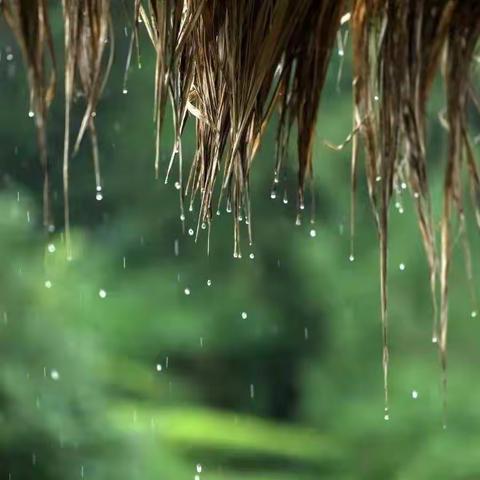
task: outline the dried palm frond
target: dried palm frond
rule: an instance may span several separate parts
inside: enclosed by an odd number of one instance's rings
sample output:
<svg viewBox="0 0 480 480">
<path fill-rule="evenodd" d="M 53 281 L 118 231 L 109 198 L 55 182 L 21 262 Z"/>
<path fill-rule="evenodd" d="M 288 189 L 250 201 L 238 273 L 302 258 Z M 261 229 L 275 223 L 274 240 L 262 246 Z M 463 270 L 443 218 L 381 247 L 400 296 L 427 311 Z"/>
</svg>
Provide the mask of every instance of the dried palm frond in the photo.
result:
<svg viewBox="0 0 480 480">
<path fill-rule="evenodd" d="M 303 210 L 306 179 L 312 176 L 314 131 L 321 95 L 336 37 L 341 39 L 340 26 L 350 20 L 353 57 L 353 128 L 348 140 L 352 142 L 351 181 L 351 233 L 353 239 L 358 156 L 363 143 L 367 187 L 378 230 L 379 242 L 385 409 L 388 410 L 388 271 L 389 209 L 393 195 L 408 187 L 412 194 L 429 269 L 434 321 L 433 339 L 438 345 L 443 369 L 446 373 L 448 290 L 448 274 L 452 244 L 451 222 L 455 211 L 458 215 L 467 264 L 467 276 L 471 278 L 470 253 L 465 234 L 462 171 L 468 171 L 475 215 L 480 226 L 480 179 L 468 133 L 466 111 L 470 102 L 480 109 L 480 101 L 469 76 L 480 33 L 480 2 L 471 0 L 130 0 L 133 28 L 127 62 L 128 67 L 140 23 L 144 25 L 155 51 L 154 121 L 156 130 L 155 171 L 159 176 L 160 158 L 160 134 L 168 97 L 171 101 L 174 127 L 173 151 L 166 171 L 167 178 L 178 159 L 178 183 L 182 222 L 185 218 L 183 203 L 190 196 L 190 210 L 199 197 L 198 230 L 209 227 L 223 200 L 234 219 L 234 256 L 240 257 L 240 224 L 244 219 L 252 242 L 249 184 L 254 157 L 271 116 L 278 111 L 278 123 L 274 190 L 287 157 L 292 128 L 297 127 L 298 177 L 298 211 Z M 65 31 L 65 144 L 64 149 L 65 227 L 69 242 L 68 193 L 68 162 L 70 154 L 70 111 L 76 87 L 86 99 L 86 108 L 73 151 L 77 150 L 86 129 L 90 130 L 98 191 L 101 187 L 94 115 L 112 60 L 113 40 L 109 0 L 63 0 Z M 53 94 L 53 47 L 50 37 L 45 0 L 5 0 L 0 5 L 19 42 L 26 61 L 45 177 L 45 210 L 49 211 L 45 125 L 46 113 Z M 448 131 L 449 147 L 445 173 L 441 227 L 438 233 L 433 217 L 429 189 L 426 109 L 433 81 L 443 71 L 448 105 L 443 123 Z M 196 147 L 186 183 L 183 176 L 182 134 L 189 119 L 195 123 Z M 110 60 L 105 59 L 106 44 L 110 42 Z"/>
<path fill-rule="evenodd" d="M 26 65 L 28 80 L 30 88 L 30 111 L 29 116 L 34 116 L 41 164 L 43 172 L 43 216 L 44 226 L 53 231 L 53 220 L 51 215 L 50 198 L 50 177 L 47 150 L 47 143 L 46 124 L 48 109 L 54 96 L 55 86 L 55 57 L 49 22 L 47 0 L 4 0 L 0 5 L 6 20 L 13 32 L 18 42 Z"/>
<path fill-rule="evenodd" d="M 63 170 L 66 244 L 68 255 L 70 255 L 69 184 L 70 128 L 71 107 L 76 87 L 85 100 L 86 106 L 73 149 L 74 155 L 77 151 L 87 128 L 90 133 L 97 195 L 101 195 L 102 185 L 101 179 L 97 135 L 95 125 L 96 107 L 104 87 L 113 59 L 113 33 L 110 14 L 110 0 L 62 0 L 65 30 L 65 124 Z M 104 58 L 105 47 L 108 42 L 111 42 L 109 59 L 105 63 Z"/>
</svg>

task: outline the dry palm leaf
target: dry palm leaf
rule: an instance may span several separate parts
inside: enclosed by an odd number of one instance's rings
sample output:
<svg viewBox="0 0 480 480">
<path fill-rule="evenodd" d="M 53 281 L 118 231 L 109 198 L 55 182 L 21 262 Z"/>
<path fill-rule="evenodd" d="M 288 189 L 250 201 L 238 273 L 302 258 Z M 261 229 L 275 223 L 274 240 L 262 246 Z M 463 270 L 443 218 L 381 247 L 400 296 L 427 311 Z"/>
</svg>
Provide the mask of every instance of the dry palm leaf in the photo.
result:
<svg viewBox="0 0 480 480">
<path fill-rule="evenodd" d="M 55 87 L 55 57 L 48 16 L 47 0 L 4 0 L 0 5 L 6 20 L 13 32 L 18 42 L 26 65 L 28 80 L 30 88 L 30 111 L 29 115 L 34 117 L 40 154 L 40 161 L 43 171 L 44 182 L 43 187 L 43 216 L 44 224 L 51 232 L 53 228 L 53 220 L 51 215 L 50 196 L 50 177 L 47 147 L 46 123 L 48 110 L 54 95 Z"/>
<path fill-rule="evenodd" d="M 254 158 L 271 115 L 278 110 L 277 150 L 274 183 L 275 190 L 288 150 L 292 128 L 296 125 L 299 172 L 298 211 L 303 210 L 305 181 L 312 175 L 314 131 L 320 99 L 336 37 L 343 41 L 340 26 L 350 20 L 353 57 L 353 116 L 351 176 L 351 233 L 353 239 L 357 167 L 361 141 L 364 151 L 366 179 L 379 237 L 385 407 L 388 419 L 388 347 L 387 282 L 389 213 L 392 197 L 401 189 L 411 189 L 429 267 L 434 317 L 433 340 L 438 344 L 446 387 L 448 274 L 452 244 L 452 215 L 457 211 L 467 265 L 467 276 L 471 279 L 470 253 L 466 237 L 461 172 L 466 169 L 470 177 L 470 190 L 477 219 L 480 226 L 480 179 L 468 133 L 466 108 L 471 101 L 480 111 L 480 99 L 471 81 L 470 72 L 480 33 L 480 2 L 470 0 L 130 0 L 133 28 L 127 62 L 128 69 L 134 43 L 138 43 L 138 26 L 143 23 L 155 51 L 154 121 L 156 126 L 155 171 L 159 175 L 161 130 L 167 99 L 171 100 L 174 128 L 173 151 L 167 169 L 167 179 L 177 159 L 181 217 L 184 221 L 183 202 L 190 195 L 190 210 L 199 197 L 198 235 L 200 228 L 209 228 L 214 214 L 223 200 L 234 219 L 234 256 L 240 257 L 240 225 L 244 220 L 252 242 L 249 181 Z M 70 114 L 75 88 L 86 98 L 86 108 L 74 148 L 75 152 L 87 128 L 91 133 L 97 188 L 101 192 L 94 114 L 112 61 L 105 58 L 106 44 L 114 52 L 109 0 L 63 0 L 65 35 L 65 144 L 64 151 L 65 229 L 69 243 L 68 192 L 68 163 L 70 155 Z M 27 64 L 32 103 L 35 112 L 42 163 L 45 173 L 45 217 L 48 224 L 48 171 L 45 129 L 46 113 L 53 94 L 53 47 L 50 37 L 45 0 L 5 0 L 0 5 L 19 42 Z M 440 233 L 434 226 L 428 180 L 426 108 L 433 81 L 441 70 L 445 80 L 447 104 L 444 122 L 449 138 Z M 183 176 L 182 134 L 189 119 L 195 123 L 196 149 L 186 183 Z M 441 247 L 436 246 L 439 232 Z"/>
</svg>

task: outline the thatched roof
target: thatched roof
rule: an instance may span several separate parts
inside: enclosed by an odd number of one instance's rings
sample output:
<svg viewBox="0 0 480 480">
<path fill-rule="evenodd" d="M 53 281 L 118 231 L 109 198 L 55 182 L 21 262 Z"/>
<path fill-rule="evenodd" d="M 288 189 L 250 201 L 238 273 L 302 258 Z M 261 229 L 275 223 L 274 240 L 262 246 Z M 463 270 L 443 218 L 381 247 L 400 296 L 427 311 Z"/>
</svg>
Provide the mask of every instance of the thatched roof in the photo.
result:
<svg viewBox="0 0 480 480">
<path fill-rule="evenodd" d="M 354 229 L 354 203 L 358 158 L 363 150 L 368 189 L 379 233 L 383 345 L 386 408 L 388 400 L 387 256 L 389 207 L 395 186 L 400 182 L 407 184 L 415 203 L 430 271 L 435 322 L 434 337 L 438 342 L 443 368 L 446 372 L 448 277 L 452 239 L 451 215 L 458 214 L 460 233 L 465 234 L 463 171 L 467 171 L 472 202 L 480 226 L 480 183 L 467 124 L 467 106 L 480 107 L 480 99 L 470 80 L 475 48 L 480 34 L 480 2 L 476 0 L 130 0 L 129 4 L 133 26 L 127 69 L 138 43 L 138 28 L 145 28 L 156 53 L 155 85 L 156 163 L 157 176 L 162 122 L 168 99 L 173 107 L 175 141 L 167 176 L 178 161 L 180 200 L 199 198 L 198 226 L 209 227 L 219 202 L 226 202 L 234 217 L 235 255 L 240 256 L 240 219 L 245 218 L 251 240 L 249 182 L 255 154 L 272 113 L 279 111 L 275 183 L 281 174 L 292 129 L 296 125 L 298 152 L 298 214 L 304 209 L 304 188 L 313 168 L 312 149 L 317 111 L 332 51 L 349 27 L 353 56 L 353 126 L 350 138 L 352 145 L 352 236 Z M 54 95 L 56 78 L 62 77 L 65 84 L 65 133 L 63 169 L 66 243 L 69 249 L 69 206 L 68 201 L 69 161 L 87 132 L 91 136 L 98 191 L 102 189 L 95 128 L 95 112 L 112 63 L 114 42 L 110 0 L 63 0 L 65 50 L 55 52 L 50 34 L 47 0 L 2 0 L 0 4 L 6 20 L 18 40 L 27 68 L 32 110 L 36 122 L 40 159 L 44 173 L 44 217 L 47 228 L 51 225 L 49 171 L 46 137 L 48 110 Z M 434 79 L 440 73 L 443 78 L 447 105 L 444 121 L 449 141 L 444 174 L 443 211 L 438 232 L 432 216 L 426 150 L 426 106 Z M 182 135 L 187 118 L 195 121 L 197 148 L 187 176 L 183 176 Z M 85 97 L 85 111 L 79 132 L 70 132 L 70 110 L 75 89 Z M 55 69 L 55 56 L 65 55 L 63 75 Z"/>
</svg>

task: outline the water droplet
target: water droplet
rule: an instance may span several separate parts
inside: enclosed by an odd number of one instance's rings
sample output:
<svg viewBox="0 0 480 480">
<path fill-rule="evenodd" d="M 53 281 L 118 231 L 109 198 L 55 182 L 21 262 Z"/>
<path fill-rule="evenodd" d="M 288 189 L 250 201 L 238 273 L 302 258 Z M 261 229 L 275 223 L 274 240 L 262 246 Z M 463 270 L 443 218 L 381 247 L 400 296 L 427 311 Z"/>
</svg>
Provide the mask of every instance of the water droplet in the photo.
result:
<svg viewBox="0 0 480 480">
<path fill-rule="evenodd" d="M 180 190 L 181 186 L 180 182 L 178 181 L 176 181 L 174 185 L 175 187 L 175 189 Z"/>
<path fill-rule="evenodd" d="M 384 420 L 387 421 L 390 419 L 389 415 L 387 412 L 384 416 Z"/>
<path fill-rule="evenodd" d="M 477 311 L 475 310 L 474 309 L 471 313 L 471 317 L 473 318 L 477 317 Z"/>
<path fill-rule="evenodd" d="M 253 252 L 249 254 L 249 258 L 253 260 L 255 258 L 255 254 Z"/>
<path fill-rule="evenodd" d="M 47 249 L 49 253 L 54 253 L 56 250 L 55 244 L 51 243 L 49 244 L 48 245 Z"/>
<path fill-rule="evenodd" d="M 309 336 L 309 331 L 307 327 L 305 327 L 304 330 L 304 336 L 305 340 L 308 340 Z"/>
<path fill-rule="evenodd" d="M 272 199 L 276 199 L 276 192 L 274 191 L 272 191 L 270 197 Z"/>
<path fill-rule="evenodd" d="M 123 269 L 126 269 L 126 258 L 124 255 L 123 260 Z"/>
<path fill-rule="evenodd" d="M 435 336 L 433 336 L 432 339 L 432 343 L 434 344 L 438 343 L 438 338 Z"/>
<path fill-rule="evenodd" d="M 301 224 L 301 219 L 299 215 L 297 215 L 295 223 L 296 226 L 300 226 Z"/>
<path fill-rule="evenodd" d="M 418 397 L 418 391 L 414 390 L 413 389 L 411 393 L 412 399 L 417 399 Z"/>
<path fill-rule="evenodd" d="M 96 197 L 95 197 L 97 201 L 101 201 L 103 199 L 103 195 L 99 192 L 97 194 L 96 192 Z"/>
<path fill-rule="evenodd" d="M 206 224 L 204 221 L 201 225 L 201 229 L 204 230 L 206 229 Z"/>
<path fill-rule="evenodd" d="M 125 87 L 122 91 L 122 92 L 125 96 L 128 92 L 128 91 Z"/>
<path fill-rule="evenodd" d="M 399 214 L 403 214 L 404 213 L 404 209 L 401 207 L 398 209 L 399 213 Z"/>
<path fill-rule="evenodd" d="M 34 112 L 33 111 L 29 111 L 28 114 L 29 117 L 32 118 L 34 117 Z"/>
<path fill-rule="evenodd" d="M 242 319 L 247 319 L 248 315 L 246 312 L 242 312 L 241 315 Z"/>
<path fill-rule="evenodd" d="M 96 186 L 96 191 L 99 192 L 103 191 L 102 190 L 102 187 L 99 185 Z"/>
<path fill-rule="evenodd" d="M 255 388 L 253 384 L 250 384 L 250 398 L 253 399 L 255 395 Z"/>
<path fill-rule="evenodd" d="M 353 254 L 352 253 L 349 257 L 349 261 L 352 262 L 356 259 L 355 258 Z"/>
<path fill-rule="evenodd" d="M 185 288 L 184 291 L 185 295 L 187 295 L 187 296 L 191 294 L 189 293 L 191 293 L 189 288 Z"/>
<path fill-rule="evenodd" d="M 12 61 L 13 59 L 14 58 L 12 53 L 8 53 L 6 56 L 7 61 Z"/>
<path fill-rule="evenodd" d="M 156 366 L 156 370 L 159 372 L 163 371 L 162 370 L 162 366 L 161 364 L 157 364 Z"/>
<path fill-rule="evenodd" d="M 311 229 L 309 233 L 311 238 L 316 237 L 316 231 L 315 229 Z"/>
<path fill-rule="evenodd" d="M 199 474 L 195 474 L 194 479 L 195 480 L 200 480 L 200 475 Z"/>
<path fill-rule="evenodd" d="M 46 288 L 50 289 L 52 286 L 52 282 L 50 280 L 46 280 L 44 284 Z"/>
<path fill-rule="evenodd" d="M 404 191 L 407 187 L 407 184 L 404 182 L 401 183 L 401 187 Z"/>
<path fill-rule="evenodd" d="M 375 95 L 374 98 L 375 101 L 379 101 L 379 96 L 377 95 Z"/>
<path fill-rule="evenodd" d="M 402 271 L 406 270 L 405 269 L 405 265 L 404 263 L 400 263 L 399 265 L 399 269 Z"/>
<path fill-rule="evenodd" d="M 193 237 L 194 231 L 191 227 L 188 231 L 188 233 L 191 237 L 192 235 Z"/>
<path fill-rule="evenodd" d="M 196 467 L 196 469 L 197 473 L 201 473 L 202 471 L 202 466 L 201 464 L 197 464 Z"/>
<path fill-rule="evenodd" d="M 212 285 L 212 281 L 213 280 L 209 279 L 207 281 L 207 286 L 211 286 Z"/>
<path fill-rule="evenodd" d="M 381 180 L 381 176 L 376 176 L 375 180 L 377 181 L 375 182 L 380 182 Z"/>
<path fill-rule="evenodd" d="M 106 290 L 102 289 L 100 289 L 98 293 L 99 297 L 103 299 L 106 298 L 107 294 Z"/>
<path fill-rule="evenodd" d="M 183 214 L 180 215 L 180 220 L 183 222 L 185 219 L 185 215 Z"/>
<path fill-rule="evenodd" d="M 52 380 L 57 381 L 59 380 L 60 376 L 59 372 L 56 369 L 52 369 L 50 373 L 50 376 Z"/>
<path fill-rule="evenodd" d="M 300 210 L 304 210 L 305 208 L 304 202 L 302 201 L 299 206 Z"/>
</svg>

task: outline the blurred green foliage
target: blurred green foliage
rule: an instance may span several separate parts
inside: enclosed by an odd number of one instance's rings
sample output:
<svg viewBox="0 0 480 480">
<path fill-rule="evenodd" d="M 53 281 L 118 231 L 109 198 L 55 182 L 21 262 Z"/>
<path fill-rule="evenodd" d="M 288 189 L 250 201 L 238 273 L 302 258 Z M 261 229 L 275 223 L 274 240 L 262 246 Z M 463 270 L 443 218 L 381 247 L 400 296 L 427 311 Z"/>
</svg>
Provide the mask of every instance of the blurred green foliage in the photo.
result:
<svg viewBox="0 0 480 480">
<path fill-rule="evenodd" d="M 232 258 L 232 221 L 226 212 L 213 220 L 211 256 L 206 255 L 206 235 L 198 240 L 182 232 L 176 188 L 153 178 L 154 135 L 152 123 L 153 51 L 142 37 L 142 69 L 131 69 L 127 95 L 122 95 L 122 77 L 128 40 L 123 34 L 124 18 L 118 11 L 116 63 L 97 113 L 105 197 L 97 202 L 88 141 L 72 162 L 71 204 L 75 254 L 72 262 L 66 262 L 60 225 L 49 251 L 40 226 L 40 173 L 23 66 L 10 36 L 0 28 L 1 142 L 0 171 L 0 319 L 0 479 L 173 479 L 231 480 L 384 479 L 480 479 L 478 445 L 480 386 L 477 380 L 480 357 L 478 317 L 472 317 L 461 247 L 456 247 L 451 278 L 448 415 L 447 429 L 443 429 L 442 398 L 437 353 L 431 342 L 431 311 L 427 269 L 412 205 L 405 191 L 397 200 L 403 204 L 404 214 L 392 207 L 390 258 L 391 388 L 390 421 L 383 419 L 377 240 L 364 185 L 359 190 L 355 262 L 349 262 L 349 151 L 333 152 L 323 147 L 323 140 L 341 143 L 349 132 L 351 121 L 350 72 L 347 64 L 340 82 L 336 83 L 339 59 L 334 57 L 319 119 L 315 161 L 316 224 L 311 226 L 307 212 L 302 226 L 295 227 L 295 165 L 288 166 L 288 177 L 275 201 L 270 198 L 274 149 L 274 129 L 269 130 L 258 155 L 252 183 L 254 246 L 239 261 Z M 60 170 L 63 125 L 61 91 L 49 117 L 49 146 L 55 177 L 54 205 L 57 220 L 62 218 Z M 444 161 L 445 143 L 435 117 L 443 102 L 439 89 L 431 105 L 431 170 L 436 208 L 440 203 L 440 163 Z M 173 134 L 167 119 L 163 145 L 165 171 Z M 194 141 L 191 124 L 184 137 L 185 158 L 192 157 Z M 60 42 L 61 24 L 57 10 L 53 25 Z M 188 214 L 187 227 L 195 228 L 196 211 Z M 472 246 L 478 245 L 478 233 L 470 227 Z M 283 187 L 287 189 L 289 204 L 283 204 Z M 83 109 L 78 101 L 76 116 L 78 123 Z M 478 249 L 473 249 L 474 266 L 478 264 Z M 13 52 L 14 60 L 6 61 L 6 52 Z"/>
</svg>

